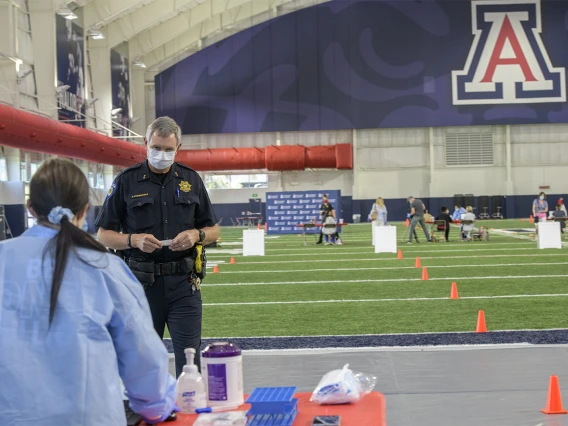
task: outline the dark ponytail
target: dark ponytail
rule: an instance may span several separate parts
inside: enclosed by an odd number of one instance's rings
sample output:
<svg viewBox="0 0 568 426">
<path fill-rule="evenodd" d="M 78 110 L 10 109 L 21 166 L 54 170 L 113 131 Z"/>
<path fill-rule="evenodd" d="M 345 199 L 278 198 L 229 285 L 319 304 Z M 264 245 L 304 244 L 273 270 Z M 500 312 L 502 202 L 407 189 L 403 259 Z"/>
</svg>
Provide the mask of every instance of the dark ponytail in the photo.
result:
<svg viewBox="0 0 568 426">
<path fill-rule="evenodd" d="M 49 225 L 48 217 L 52 209 L 56 207 L 68 208 L 74 215 L 82 213 L 89 202 L 89 187 L 86 178 L 81 170 L 70 161 L 56 158 L 46 161 L 40 166 L 30 182 L 30 203 L 40 224 Z M 85 263 L 87 262 L 78 255 L 78 248 L 90 249 L 98 252 L 107 253 L 106 248 L 95 240 L 88 234 L 71 223 L 67 216 L 62 216 L 59 232 L 48 242 L 43 255 L 42 263 L 48 254 L 53 256 L 54 261 L 50 299 L 49 324 L 52 323 L 59 294 L 68 262 L 70 250 L 80 260 Z"/>
</svg>

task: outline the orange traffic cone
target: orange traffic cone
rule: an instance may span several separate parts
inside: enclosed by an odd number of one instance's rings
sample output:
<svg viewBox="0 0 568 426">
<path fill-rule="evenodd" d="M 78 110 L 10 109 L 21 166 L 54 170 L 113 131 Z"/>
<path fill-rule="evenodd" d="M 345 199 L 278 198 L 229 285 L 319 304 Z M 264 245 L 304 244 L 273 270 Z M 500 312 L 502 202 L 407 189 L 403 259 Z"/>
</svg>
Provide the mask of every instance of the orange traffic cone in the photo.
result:
<svg viewBox="0 0 568 426">
<path fill-rule="evenodd" d="M 410 226 L 410 222 L 409 219 L 406 219 L 405 225 L 406 227 Z"/>
<path fill-rule="evenodd" d="M 478 320 L 476 329 L 476 333 L 483 333 L 487 332 L 485 317 L 484 312 L 483 310 L 480 310 L 478 314 Z"/>
<path fill-rule="evenodd" d="M 421 258 L 417 257 L 416 258 L 415 268 L 420 268 L 421 266 L 420 259 Z"/>
<path fill-rule="evenodd" d="M 230 264 L 236 264 L 235 258 L 233 257 L 231 257 L 230 262 Z"/>
<path fill-rule="evenodd" d="M 267 222 L 265 222 L 264 227 L 265 233 L 268 229 L 268 225 Z"/>
<path fill-rule="evenodd" d="M 548 394 L 546 408 L 542 409 L 541 411 L 546 414 L 567 414 L 568 412 L 563 408 L 560 389 L 558 380 L 557 376 L 554 375 L 550 377 Z"/>
<path fill-rule="evenodd" d="M 427 268 L 425 266 L 422 270 L 422 280 L 427 280 L 429 279 L 428 276 Z"/>
<path fill-rule="evenodd" d="M 456 282 L 453 282 L 451 288 L 450 300 L 451 299 L 459 299 L 458 291 Z"/>
<path fill-rule="evenodd" d="M 259 222 L 257 225 L 257 229 L 260 230 L 261 228 L 261 226 Z"/>
<path fill-rule="evenodd" d="M 403 255 L 401 250 L 399 248 L 397 257 L 399 260 L 403 259 Z"/>
<path fill-rule="evenodd" d="M 213 268 L 213 273 L 219 273 L 219 268 L 216 264 Z"/>
<path fill-rule="evenodd" d="M 525 218 L 523 218 L 522 217 L 521 222 L 525 222 Z"/>
<path fill-rule="evenodd" d="M 532 215 L 530 215 L 529 220 L 529 221 L 531 224 L 534 223 L 534 219 Z"/>
</svg>

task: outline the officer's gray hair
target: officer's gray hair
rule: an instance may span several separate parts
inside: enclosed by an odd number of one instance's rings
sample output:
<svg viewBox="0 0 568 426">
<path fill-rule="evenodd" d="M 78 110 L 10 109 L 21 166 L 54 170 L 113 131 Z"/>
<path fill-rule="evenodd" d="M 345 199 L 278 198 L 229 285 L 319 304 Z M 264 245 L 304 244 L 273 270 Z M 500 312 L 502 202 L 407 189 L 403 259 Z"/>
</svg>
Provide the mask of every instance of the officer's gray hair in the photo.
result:
<svg viewBox="0 0 568 426">
<path fill-rule="evenodd" d="M 182 137 L 181 129 L 175 121 L 169 117 L 165 116 L 164 117 L 160 117 L 155 120 L 148 126 L 146 135 L 146 139 L 149 144 L 151 141 L 151 137 L 155 134 L 160 137 L 165 138 L 173 134 L 175 134 L 177 141 L 178 146 L 181 142 L 181 135 Z"/>
</svg>

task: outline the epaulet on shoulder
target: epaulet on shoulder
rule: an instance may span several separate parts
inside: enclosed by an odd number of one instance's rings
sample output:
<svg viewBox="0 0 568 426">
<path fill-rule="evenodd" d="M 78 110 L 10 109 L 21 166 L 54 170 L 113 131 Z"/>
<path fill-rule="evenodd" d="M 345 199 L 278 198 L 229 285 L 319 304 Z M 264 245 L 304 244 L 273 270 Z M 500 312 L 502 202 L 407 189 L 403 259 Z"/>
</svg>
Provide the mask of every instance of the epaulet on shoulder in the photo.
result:
<svg viewBox="0 0 568 426">
<path fill-rule="evenodd" d="M 124 174 L 125 174 L 133 170 L 136 170 L 140 168 L 142 164 L 143 163 L 138 163 L 124 170 L 118 174 L 116 178 L 118 178 Z"/>
<path fill-rule="evenodd" d="M 194 170 L 188 166 L 184 164 L 177 162 L 176 163 L 178 166 L 191 171 L 194 172 L 196 171 Z"/>
</svg>

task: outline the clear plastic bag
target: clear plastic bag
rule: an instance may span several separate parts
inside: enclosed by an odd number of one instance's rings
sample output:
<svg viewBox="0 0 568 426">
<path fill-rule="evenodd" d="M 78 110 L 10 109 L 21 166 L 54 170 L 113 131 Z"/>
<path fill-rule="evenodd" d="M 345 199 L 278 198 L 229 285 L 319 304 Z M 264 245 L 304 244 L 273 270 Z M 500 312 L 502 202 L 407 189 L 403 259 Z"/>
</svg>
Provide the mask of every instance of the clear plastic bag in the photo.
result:
<svg viewBox="0 0 568 426">
<path fill-rule="evenodd" d="M 374 388 L 376 384 L 376 377 L 374 376 L 362 373 L 355 373 L 348 368 L 350 364 L 346 364 L 341 370 L 334 370 L 323 376 L 318 385 L 314 391 L 310 400 L 322 405 L 345 404 L 357 402 L 365 395 L 371 392 Z"/>
</svg>

